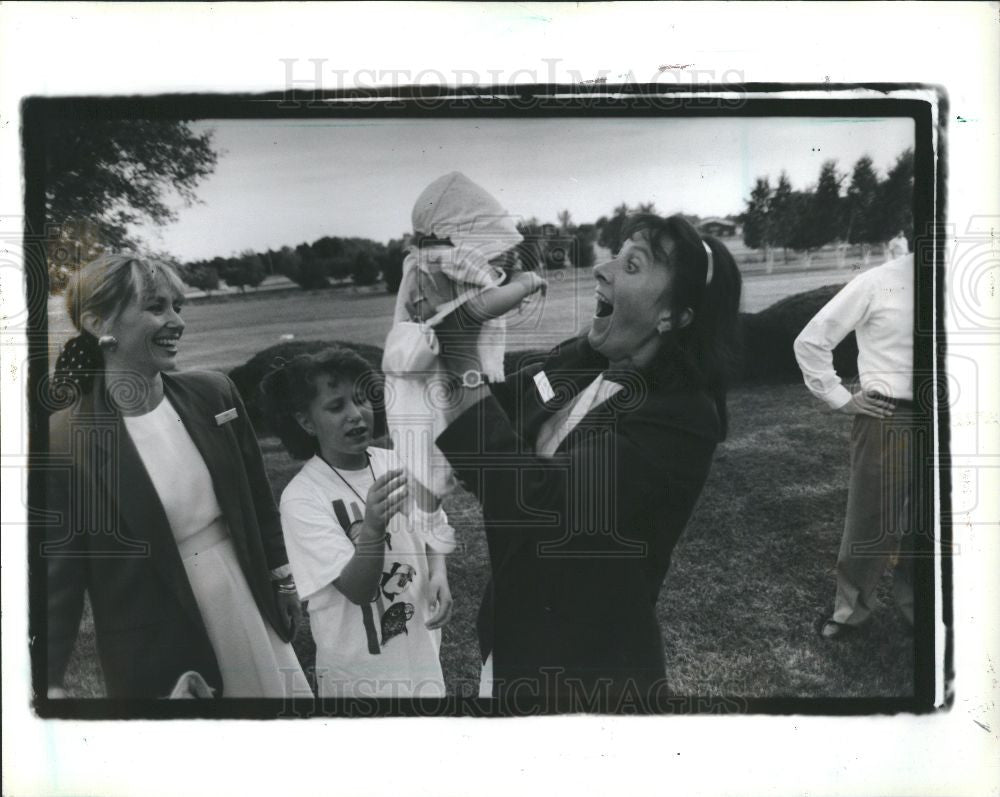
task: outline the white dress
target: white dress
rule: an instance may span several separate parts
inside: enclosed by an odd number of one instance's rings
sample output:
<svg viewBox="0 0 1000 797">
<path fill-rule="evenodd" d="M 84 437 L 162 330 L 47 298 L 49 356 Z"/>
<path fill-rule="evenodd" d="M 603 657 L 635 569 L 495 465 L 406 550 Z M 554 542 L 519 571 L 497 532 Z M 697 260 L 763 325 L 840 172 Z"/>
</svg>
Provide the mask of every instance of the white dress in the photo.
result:
<svg viewBox="0 0 1000 797">
<path fill-rule="evenodd" d="M 173 406 L 165 397 L 153 411 L 140 416 L 124 417 L 124 423 L 160 499 L 177 545 L 222 675 L 224 697 L 276 698 L 311 695 L 311 690 L 291 645 L 283 641 L 260 613 L 238 561 L 226 521 L 212 487 L 211 476 L 201 456 Z"/>
</svg>

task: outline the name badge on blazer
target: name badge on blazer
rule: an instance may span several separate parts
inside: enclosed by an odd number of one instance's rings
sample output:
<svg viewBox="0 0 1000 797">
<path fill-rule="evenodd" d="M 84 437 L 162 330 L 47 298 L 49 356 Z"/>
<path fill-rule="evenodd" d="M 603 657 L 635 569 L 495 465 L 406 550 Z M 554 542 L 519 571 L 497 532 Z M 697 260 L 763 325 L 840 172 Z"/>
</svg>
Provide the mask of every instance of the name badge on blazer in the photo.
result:
<svg viewBox="0 0 1000 797">
<path fill-rule="evenodd" d="M 556 395 L 544 371 L 538 371 L 533 378 L 543 403 L 550 401 Z"/>
<path fill-rule="evenodd" d="M 224 424 L 234 420 L 239 416 L 236 408 L 231 408 L 214 416 L 217 426 L 221 426 Z"/>
</svg>

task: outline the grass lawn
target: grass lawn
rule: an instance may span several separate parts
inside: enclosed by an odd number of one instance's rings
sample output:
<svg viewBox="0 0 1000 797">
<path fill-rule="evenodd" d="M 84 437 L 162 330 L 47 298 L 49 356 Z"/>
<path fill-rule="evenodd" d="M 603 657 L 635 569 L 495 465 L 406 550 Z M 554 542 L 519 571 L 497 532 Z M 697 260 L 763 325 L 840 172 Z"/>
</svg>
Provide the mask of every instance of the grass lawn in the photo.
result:
<svg viewBox="0 0 1000 797">
<path fill-rule="evenodd" d="M 800 384 L 741 388 L 730 394 L 731 436 L 719 449 L 700 504 L 678 546 L 658 604 L 670 684 L 681 695 L 766 697 L 907 696 L 913 691 L 913 641 L 891 599 L 889 578 L 884 578 L 879 591 L 881 605 L 867 631 L 839 643 L 823 643 L 812 630 L 813 619 L 833 600 L 833 572 L 846 502 L 849 420 L 824 410 Z M 479 672 L 474 618 L 489 569 L 478 505 L 465 493 L 448 497 L 446 506 L 462 544 L 449 559 L 450 580 L 456 603 L 452 622 L 444 630 L 442 658 L 447 686 L 460 694 L 475 694 Z M 86 616 L 67 680 L 72 695 L 97 696 L 103 693 L 96 663 L 92 622 Z M 285 455 L 275 439 L 261 441 L 276 496 L 300 466 Z M 306 667 L 310 664 L 311 647 L 306 626 L 295 645 Z"/>
</svg>

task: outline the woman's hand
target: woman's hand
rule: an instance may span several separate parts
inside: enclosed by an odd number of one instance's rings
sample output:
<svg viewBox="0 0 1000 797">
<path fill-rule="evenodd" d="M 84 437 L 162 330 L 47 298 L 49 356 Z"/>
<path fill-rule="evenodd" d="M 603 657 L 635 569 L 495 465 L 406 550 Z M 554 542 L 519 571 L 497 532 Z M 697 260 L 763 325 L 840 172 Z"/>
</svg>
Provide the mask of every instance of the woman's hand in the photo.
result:
<svg viewBox="0 0 1000 797">
<path fill-rule="evenodd" d="M 276 601 L 280 617 L 287 623 L 290 630 L 290 638 L 294 638 L 297 632 L 302 616 L 301 604 L 297 595 L 294 591 L 288 591 L 280 589 L 276 585 Z"/>
<path fill-rule="evenodd" d="M 891 401 L 875 394 L 859 390 L 853 394 L 850 400 L 836 411 L 843 414 L 852 415 L 862 414 L 881 419 L 891 417 L 895 408 Z"/>
<path fill-rule="evenodd" d="M 446 569 L 442 566 L 431 574 L 428 580 L 430 596 L 429 607 L 431 614 L 425 624 L 430 631 L 443 627 L 450 619 L 453 605 L 453 600 L 448 583 Z"/>
<path fill-rule="evenodd" d="M 400 511 L 408 496 L 408 488 L 407 477 L 403 468 L 390 469 L 375 481 L 369 489 L 366 496 L 366 504 L 365 525 L 375 537 L 380 538 L 385 536 L 387 524 L 394 514 Z"/>
<path fill-rule="evenodd" d="M 537 292 L 541 292 L 544 297 L 547 291 L 547 281 L 534 271 L 520 271 L 514 273 L 510 278 L 508 284 L 516 284 L 522 286 L 527 291 L 525 298 Z"/>
</svg>

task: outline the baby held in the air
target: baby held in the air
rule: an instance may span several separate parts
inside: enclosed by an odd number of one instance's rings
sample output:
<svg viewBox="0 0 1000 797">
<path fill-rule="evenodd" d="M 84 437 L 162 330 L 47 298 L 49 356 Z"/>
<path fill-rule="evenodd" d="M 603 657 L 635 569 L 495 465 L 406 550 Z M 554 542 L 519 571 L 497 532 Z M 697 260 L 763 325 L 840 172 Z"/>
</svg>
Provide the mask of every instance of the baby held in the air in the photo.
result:
<svg viewBox="0 0 1000 797">
<path fill-rule="evenodd" d="M 491 194 L 457 171 L 433 181 L 418 197 L 412 213 L 413 239 L 404 261 L 402 279 L 397 297 L 393 326 L 386 341 L 382 365 L 385 376 L 385 404 L 389 430 L 396 451 L 409 470 L 411 488 L 418 509 L 431 513 L 453 484 L 453 472 L 434 442 L 445 427 L 445 417 L 435 391 L 443 389 L 439 332 L 454 325 L 475 329 L 476 349 L 465 377 L 471 383 L 504 381 L 505 315 L 530 295 L 545 288 L 545 281 L 535 272 L 500 268 L 499 260 L 522 240 L 514 220 Z"/>
</svg>

